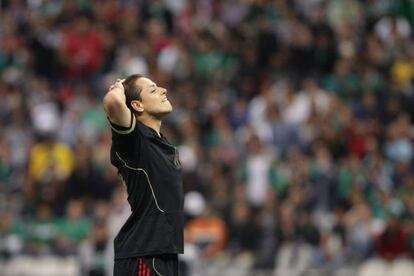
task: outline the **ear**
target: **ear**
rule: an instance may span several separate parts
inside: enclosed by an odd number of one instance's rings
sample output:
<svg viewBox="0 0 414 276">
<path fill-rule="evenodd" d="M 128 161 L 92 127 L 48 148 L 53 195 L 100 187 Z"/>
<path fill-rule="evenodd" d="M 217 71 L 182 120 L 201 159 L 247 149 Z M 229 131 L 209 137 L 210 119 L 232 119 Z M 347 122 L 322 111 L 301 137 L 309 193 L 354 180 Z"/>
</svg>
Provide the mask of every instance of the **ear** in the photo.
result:
<svg viewBox="0 0 414 276">
<path fill-rule="evenodd" d="M 131 106 L 135 111 L 139 112 L 143 112 L 144 110 L 143 104 L 140 101 L 136 100 L 135 101 L 131 101 Z"/>
</svg>

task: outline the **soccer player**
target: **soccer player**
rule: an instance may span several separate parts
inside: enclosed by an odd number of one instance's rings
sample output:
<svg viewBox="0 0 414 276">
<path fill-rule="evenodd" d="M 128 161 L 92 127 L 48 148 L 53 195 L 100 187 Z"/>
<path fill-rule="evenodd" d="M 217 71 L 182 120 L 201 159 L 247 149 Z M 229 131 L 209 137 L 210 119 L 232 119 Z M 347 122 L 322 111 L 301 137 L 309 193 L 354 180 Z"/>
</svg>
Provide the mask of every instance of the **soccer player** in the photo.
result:
<svg viewBox="0 0 414 276">
<path fill-rule="evenodd" d="M 137 74 L 130 76 L 123 80 L 117 80 L 109 89 L 103 100 L 104 108 L 109 120 L 112 130 L 111 162 L 118 170 L 118 174 L 122 179 L 127 188 L 128 198 L 132 213 L 121 229 L 114 241 L 115 258 L 114 271 L 114 276 L 126 276 L 130 275 L 139 276 L 160 275 L 165 276 L 178 275 L 178 254 L 183 253 L 183 195 L 181 169 L 177 149 L 167 141 L 160 131 L 162 119 L 172 111 L 172 106 L 167 97 L 167 89 L 158 86 L 150 79 Z"/>
</svg>

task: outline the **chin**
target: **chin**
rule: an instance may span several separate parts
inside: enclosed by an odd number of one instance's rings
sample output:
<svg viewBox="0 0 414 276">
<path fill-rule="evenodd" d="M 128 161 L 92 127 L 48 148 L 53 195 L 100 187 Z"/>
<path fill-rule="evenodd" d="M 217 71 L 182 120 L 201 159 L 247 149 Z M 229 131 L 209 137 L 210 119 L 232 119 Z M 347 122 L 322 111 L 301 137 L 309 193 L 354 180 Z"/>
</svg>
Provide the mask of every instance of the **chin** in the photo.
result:
<svg viewBox="0 0 414 276">
<path fill-rule="evenodd" d="M 168 109 L 167 109 L 165 113 L 168 114 L 172 112 L 173 110 L 173 108 L 171 107 Z"/>
<path fill-rule="evenodd" d="M 168 102 L 166 109 L 168 113 L 173 111 L 173 108 L 170 102 Z"/>
<path fill-rule="evenodd" d="M 169 107 L 165 108 L 161 111 L 160 110 L 159 114 L 161 118 L 167 115 L 173 111 L 173 109 L 171 105 Z"/>
</svg>

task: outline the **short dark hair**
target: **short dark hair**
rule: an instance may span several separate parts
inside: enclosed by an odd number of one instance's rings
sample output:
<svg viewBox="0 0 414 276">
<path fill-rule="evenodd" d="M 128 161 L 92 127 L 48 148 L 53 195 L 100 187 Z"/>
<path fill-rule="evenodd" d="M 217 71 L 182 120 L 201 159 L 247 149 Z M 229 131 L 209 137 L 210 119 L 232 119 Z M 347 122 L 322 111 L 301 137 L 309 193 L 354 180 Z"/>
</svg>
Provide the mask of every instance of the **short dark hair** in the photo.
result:
<svg viewBox="0 0 414 276">
<path fill-rule="evenodd" d="M 140 78 L 145 77 L 142 75 L 138 74 L 134 74 L 129 76 L 128 76 L 123 83 L 123 85 L 125 90 L 126 102 L 127 107 L 133 111 L 131 112 L 138 113 L 131 107 L 131 102 L 135 100 L 141 100 L 140 94 L 142 90 L 141 86 L 136 84 L 136 81 Z"/>
</svg>

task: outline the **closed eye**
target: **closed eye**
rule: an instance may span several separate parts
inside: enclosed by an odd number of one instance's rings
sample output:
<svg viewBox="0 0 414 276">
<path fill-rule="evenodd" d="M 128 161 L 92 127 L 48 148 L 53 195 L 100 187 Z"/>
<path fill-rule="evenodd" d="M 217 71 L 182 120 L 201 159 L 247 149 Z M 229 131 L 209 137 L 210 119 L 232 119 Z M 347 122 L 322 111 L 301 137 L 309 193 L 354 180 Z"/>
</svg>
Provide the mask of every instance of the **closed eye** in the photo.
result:
<svg viewBox="0 0 414 276">
<path fill-rule="evenodd" d="M 154 93 L 156 90 L 156 86 L 157 85 L 153 84 L 151 85 L 150 86 L 151 90 L 152 89 L 150 93 Z"/>
</svg>

